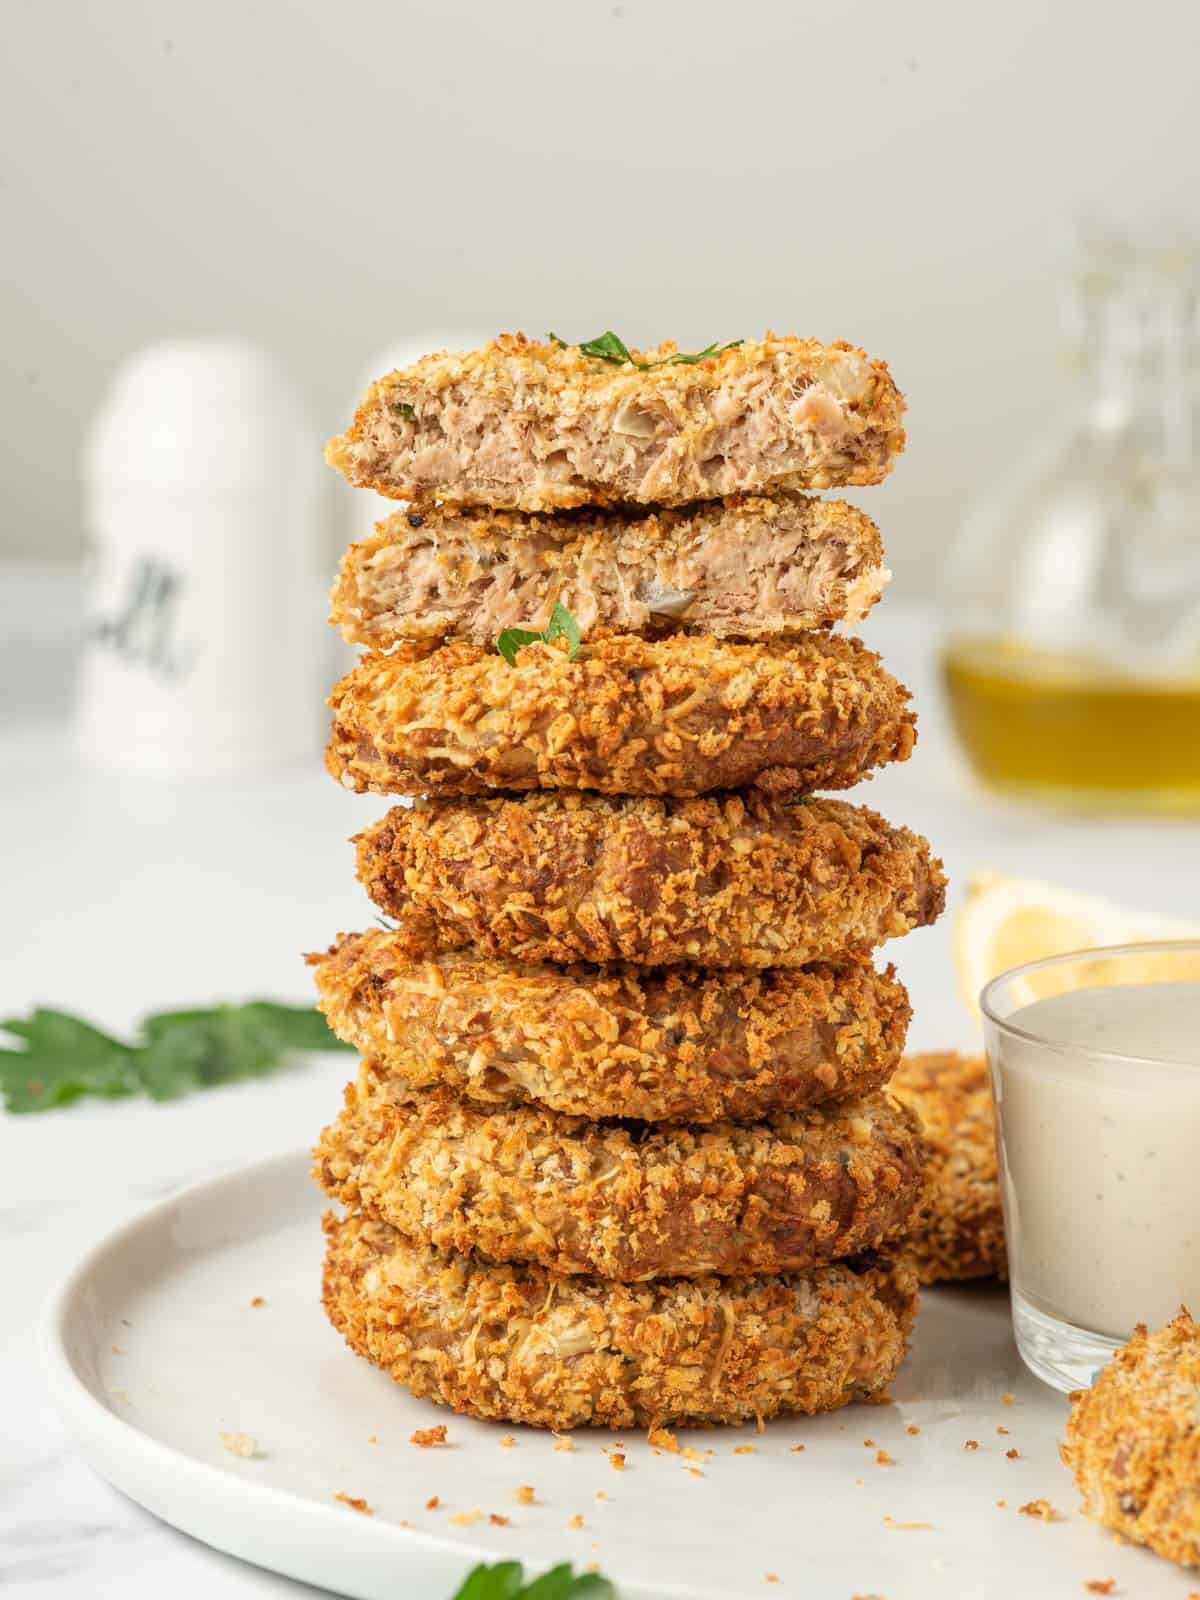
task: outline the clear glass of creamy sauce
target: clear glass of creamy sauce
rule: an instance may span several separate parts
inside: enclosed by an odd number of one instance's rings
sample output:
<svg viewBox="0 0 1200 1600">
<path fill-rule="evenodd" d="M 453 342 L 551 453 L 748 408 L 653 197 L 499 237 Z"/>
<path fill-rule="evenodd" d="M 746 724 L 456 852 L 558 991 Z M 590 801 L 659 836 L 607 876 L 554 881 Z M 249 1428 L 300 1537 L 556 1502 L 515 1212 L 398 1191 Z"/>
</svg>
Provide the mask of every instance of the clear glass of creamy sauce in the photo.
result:
<svg viewBox="0 0 1200 1600">
<path fill-rule="evenodd" d="M 1025 1362 L 1039 1377 L 1063 1391 L 1087 1385 L 1139 1322 L 1161 1326 L 1185 1304 L 1200 1313 L 1200 945 L 1198 941 L 1079 952 L 1018 968 L 992 981 L 983 992 L 986 1044 L 997 1108 L 997 1138 L 1016 1341 Z"/>
</svg>

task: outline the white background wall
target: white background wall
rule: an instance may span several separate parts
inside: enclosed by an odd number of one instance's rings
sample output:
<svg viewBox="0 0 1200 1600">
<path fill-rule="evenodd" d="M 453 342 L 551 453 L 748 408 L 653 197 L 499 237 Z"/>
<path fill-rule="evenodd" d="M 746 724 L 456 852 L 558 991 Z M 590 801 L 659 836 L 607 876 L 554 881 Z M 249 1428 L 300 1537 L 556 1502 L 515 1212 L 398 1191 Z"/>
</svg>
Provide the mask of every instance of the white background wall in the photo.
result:
<svg viewBox="0 0 1200 1600">
<path fill-rule="evenodd" d="M 325 433 L 342 425 L 363 360 L 399 334 L 456 323 L 588 337 L 611 325 L 632 342 L 673 335 L 691 346 L 774 328 L 852 340 L 887 358 L 911 402 L 910 454 L 870 505 L 883 524 L 902 587 L 924 587 L 974 488 L 1042 426 L 1057 395 L 1055 273 L 1074 216 L 1200 221 L 1200 5 L 1194 0 L 1007 0 L 1002 6 L 959 0 L 621 0 L 6 0 L 0 80 L 3 370 L 0 376 L 0 558 L 72 560 L 81 550 L 76 471 L 80 430 L 115 362 L 130 348 L 168 330 L 243 330 L 275 349 L 308 392 Z"/>
</svg>

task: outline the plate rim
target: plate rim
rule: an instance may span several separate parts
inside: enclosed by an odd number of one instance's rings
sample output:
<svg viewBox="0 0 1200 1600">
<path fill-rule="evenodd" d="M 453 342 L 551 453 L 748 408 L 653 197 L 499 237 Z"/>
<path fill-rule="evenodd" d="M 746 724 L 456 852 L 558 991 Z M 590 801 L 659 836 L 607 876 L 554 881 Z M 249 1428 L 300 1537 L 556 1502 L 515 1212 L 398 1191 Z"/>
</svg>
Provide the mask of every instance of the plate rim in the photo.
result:
<svg viewBox="0 0 1200 1600">
<path fill-rule="evenodd" d="M 138 1235 L 161 1227 L 176 1208 L 253 1177 L 271 1182 L 312 1161 L 309 1147 L 282 1150 L 181 1186 L 108 1229 L 81 1252 L 44 1305 L 39 1320 L 37 1341 L 40 1363 L 53 1403 L 78 1450 L 105 1480 L 165 1524 L 246 1562 L 337 1593 L 371 1594 L 371 1589 L 348 1590 L 313 1572 L 329 1565 L 320 1548 L 334 1543 L 347 1571 L 353 1566 L 351 1547 L 365 1542 L 376 1558 L 385 1551 L 396 1561 L 389 1594 L 402 1583 L 418 1585 L 406 1591 L 418 1600 L 426 1594 L 448 1600 L 475 1562 L 507 1559 L 500 1546 L 485 1550 L 452 1537 L 358 1516 L 355 1540 L 345 1540 L 346 1511 L 274 1485 L 237 1477 L 154 1437 L 107 1407 L 77 1369 L 70 1354 L 68 1327 L 90 1279 L 123 1249 L 136 1248 Z M 307 1565 L 268 1561 L 250 1552 L 237 1529 L 255 1508 L 275 1519 L 291 1519 L 288 1534 L 292 1547 L 313 1557 Z M 198 1512 L 194 1522 L 168 1515 L 142 1485 L 147 1471 L 165 1486 L 173 1483 L 191 1491 Z M 224 1506 L 235 1536 L 218 1540 L 209 1526 Z M 420 1572 L 405 1571 L 405 1552 L 422 1560 Z M 532 1576 L 546 1568 L 534 1558 L 524 1563 Z M 630 1600 L 640 1591 L 627 1585 Z"/>
</svg>

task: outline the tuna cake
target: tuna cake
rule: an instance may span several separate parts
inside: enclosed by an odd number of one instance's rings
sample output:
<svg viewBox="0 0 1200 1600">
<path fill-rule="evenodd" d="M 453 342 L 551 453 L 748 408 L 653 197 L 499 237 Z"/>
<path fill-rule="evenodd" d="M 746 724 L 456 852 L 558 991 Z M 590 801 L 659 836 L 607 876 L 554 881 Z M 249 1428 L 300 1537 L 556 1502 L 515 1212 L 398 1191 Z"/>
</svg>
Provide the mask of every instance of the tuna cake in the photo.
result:
<svg viewBox="0 0 1200 1600">
<path fill-rule="evenodd" d="M 786 643 L 739 644 L 680 635 L 649 641 L 625 636 L 584 644 L 573 658 L 565 641 L 530 644 L 516 653 L 514 665 L 499 653 L 463 641 L 448 644 L 417 660 L 368 655 L 333 690 L 334 722 L 326 758 L 327 769 L 350 790 L 383 793 L 479 794 L 490 790 L 581 789 L 610 794 L 689 796 L 750 785 L 786 794 L 851 787 L 880 765 L 908 759 L 915 741 L 915 717 L 908 707 L 909 692 L 883 669 L 878 657 L 856 640 L 818 631 Z"/>
<path fill-rule="evenodd" d="M 1081 1493 L 1084 1514 L 1119 1535 L 1185 1567 L 1200 1568 L 1200 1329 L 1185 1309 L 1164 1327 L 1151 1333 L 1142 1324 L 1101 1370 L 1090 1389 L 1073 1391 L 1062 1455 Z"/>
<path fill-rule="evenodd" d="M 928 1188 L 908 1223 L 901 1247 L 924 1285 L 1008 1274 L 996 1154 L 994 1105 L 987 1066 L 983 1058 L 944 1053 L 905 1057 L 892 1083 L 892 1093 L 919 1116 L 928 1150 Z"/>
<path fill-rule="evenodd" d="M 523 965 L 465 951 L 411 958 L 398 934 L 379 929 L 343 937 L 322 957 L 311 957 L 322 1009 L 335 1033 L 373 1059 L 376 1073 L 415 1089 L 443 1085 L 481 1105 L 494 1108 L 533 1103 L 576 1116 L 704 1123 L 730 1118 L 745 1120 L 870 1092 L 886 1083 L 901 1056 L 909 1014 L 907 995 L 891 969 L 881 973 L 864 961 L 833 966 L 764 970 Z"/>
<path fill-rule="evenodd" d="M 755 1124 L 718 1123 L 707 1128 L 585 1120 L 529 1106 L 490 1110 L 474 1107 L 443 1088 L 416 1092 L 367 1063 L 347 1092 L 342 1115 L 322 1134 L 313 1171 L 331 1198 L 383 1220 L 424 1244 L 507 1262 L 533 1262 L 561 1274 L 589 1274 L 624 1282 L 664 1277 L 794 1271 L 873 1248 L 903 1225 L 918 1195 L 924 1155 L 914 1116 L 884 1094 L 800 1113 L 780 1113 Z"/>
<path fill-rule="evenodd" d="M 716 351 L 705 360 L 682 362 L 673 343 L 631 353 L 631 361 L 617 365 L 573 347 L 507 334 L 470 353 L 436 353 L 374 382 L 347 432 L 329 442 L 325 458 L 351 482 L 395 498 L 543 512 L 582 506 L 630 503 L 672 506 L 740 494 L 875 484 L 883 480 L 904 445 L 903 400 L 885 365 L 850 345 L 771 335 Z"/>
<path fill-rule="evenodd" d="M 554 602 L 562 602 L 591 640 L 621 634 L 652 636 L 677 630 L 743 640 L 791 636 L 806 630 L 859 621 L 877 600 L 888 580 L 878 528 L 865 514 L 847 505 L 785 493 L 773 499 L 749 496 L 674 510 L 589 511 L 547 516 L 454 507 L 409 509 L 380 522 L 373 537 L 349 548 L 333 593 L 331 619 L 347 641 L 385 652 L 399 645 L 460 638 L 490 650 L 509 627 L 545 630 Z"/>
<path fill-rule="evenodd" d="M 585 1426 L 616 1428 L 756 1421 L 791 1413 L 812 1414 L 883 1396 L 906 1352 L 917 1305 L 917 1281 L 908 1267 L 873 1261 L 844 1262 L 789 1276 L 676 1280 L 629 1286 L 584 1277 L 558 1278 L 539 1268 L 490 1265 L 417 1246 L 385 1224 L 362 1217 L 327 1218 L 323 1302 L 330 1320 L 352 1348 L 413 1393 L 476 1417 L 564 1430 Z"/>
<path fill-rule="evenodd" d="M 399 923 L 398 935 L 413 953 L 473 946 L 485 954 L 530 962 L 616 962 L 732 968 L 804 967 L 814 962 L 843 962 L 935 920 L 944 906 L 946 879 L 925 839 L 863 807 L 824 798 L 793 804 L 762 794 L 726 794 L 689 800 L 536 793 L 518 798 L 444 799 L 416 807 L 396 807 L 356 838 L 359 878 L 378 907 Z"/>
</svg>

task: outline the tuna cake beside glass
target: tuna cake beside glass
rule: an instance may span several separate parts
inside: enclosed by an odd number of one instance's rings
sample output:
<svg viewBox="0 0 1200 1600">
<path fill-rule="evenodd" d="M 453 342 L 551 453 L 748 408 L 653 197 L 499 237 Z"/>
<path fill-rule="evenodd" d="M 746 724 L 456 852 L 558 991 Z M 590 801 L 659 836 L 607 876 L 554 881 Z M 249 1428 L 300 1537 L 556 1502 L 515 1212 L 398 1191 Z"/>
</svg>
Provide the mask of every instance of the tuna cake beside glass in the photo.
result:
<svg viewBox="0 0 1200 1600">
<path fill-rule="evenodd" d="M 859 620 L 888 581 L 878 529 L 861 511 L 799 491 L 880 482 L 903 446 L 903 400 L 884 365 L 850 346 L 773 335 L 686 352 L 669 343 L 641 353 L 609 333 L 578 345 L 506 335 L 472 353 L 435 355 L 379 380 L 326 457 L 352 481 L 409 502 L 343 559 L 330 619 L 367 653 L 335 690 L 328 770 L 349 789 L 413 796 L 357 838 L 359 879 L 395 927 L 345 936 L 311 961 L 330 1026 L 362 1053 L 360 1076 L 317 1148 L 314 1175 L 347 1214 L 328 1217 L 324 1306 L 350 1346 L 416 1394 L 483 1418 L 555 1428 L 720 1421 L 822 1411 L 884 1394 L 903 1358 L 917 1305 L 917 1279 L 900 1250 L 926 1178 L 919 1121 L 888 1092 L 910 1016 L 902 985 L 870 962 L 877 945 L 935 920 L 945 903 L 945 874 L 924 840 L 861 806 L 813 797 L 910 755 L 916 730 L 907 691 L 859 641 L 831 631 Z"/>
</svg>

